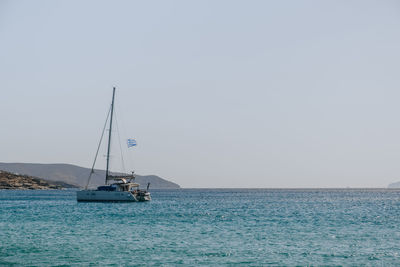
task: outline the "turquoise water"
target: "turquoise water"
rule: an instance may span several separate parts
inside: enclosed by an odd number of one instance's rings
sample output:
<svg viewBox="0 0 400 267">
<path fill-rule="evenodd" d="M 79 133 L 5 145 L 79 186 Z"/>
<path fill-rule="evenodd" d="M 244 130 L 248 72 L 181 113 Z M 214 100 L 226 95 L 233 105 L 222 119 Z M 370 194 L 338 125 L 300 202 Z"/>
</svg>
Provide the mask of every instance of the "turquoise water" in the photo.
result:
<svg viewBox="0 0 400 267">
<path fill-rule="evenodd" d="M 74 191 L 12 191 L 0 190 L 0 265 L 52 266 L 57 265 L 75 266 L 86 265 L 170 265 L 243 265 L 247 266 L 274 265 L 362 265 L 378 266 L 400 265 L 400 191 L 390 190 L 200 190 L 152 190 L 153 201 L 146 203 L 76 203 Z"/>
</svg>

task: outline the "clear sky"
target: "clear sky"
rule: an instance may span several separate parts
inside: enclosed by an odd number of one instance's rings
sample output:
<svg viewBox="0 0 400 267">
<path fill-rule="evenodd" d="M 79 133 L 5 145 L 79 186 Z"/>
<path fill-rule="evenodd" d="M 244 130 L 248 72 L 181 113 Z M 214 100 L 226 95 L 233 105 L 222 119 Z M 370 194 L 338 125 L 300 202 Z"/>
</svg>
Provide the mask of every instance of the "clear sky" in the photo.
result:
<svg viewBox="0 0 400 267">
<path fill-rule="evenodd" d="M 111 98 L 112 86 L 117 86 L 117 116 L 122 139 L 129 137 L 136 138 L 139 145 L 128 152 L 128 169 L 134 167 L 139 174 L 155 174 L 186 187 L 386 187 L 388 183 L 400 181 L 400 1 L 203 1 L 14 1 L 0 0 L 0 162 L 69 163 L 87 167 L 91 165 Z M 98 168 L 104 168 L 105 149 L 101 150 Z"/>
</svg>

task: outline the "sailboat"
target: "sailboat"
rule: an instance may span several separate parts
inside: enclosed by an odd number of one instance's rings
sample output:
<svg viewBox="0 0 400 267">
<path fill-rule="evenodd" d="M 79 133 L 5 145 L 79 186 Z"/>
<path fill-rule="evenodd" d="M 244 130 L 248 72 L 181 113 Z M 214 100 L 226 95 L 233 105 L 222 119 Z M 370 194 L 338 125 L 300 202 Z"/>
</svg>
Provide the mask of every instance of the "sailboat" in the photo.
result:
<svg viewBox="0 0 400 267">
<path fill-rule="evenodd" d="M 94 172 L 94 168 L 97 156 L 100 146 L 102 138 L 100 139 L 100 143 L 96 155 L 86 186 L 84 190 L 77 191 L 77 201 L 88 202 L 96 201 L 101 202 L 142 202 L 151 200 L 151 196 L 148 191 L 149 187 L 149 183 L 146 190 L 139 189 L 139 184 L 134 182 L 135 180 L 134 172 L 130 175 L 112 175 L 109 169 L 110 151 L 111 147 L 112 127 L 114 109 L 115 87 L 113 87 L 112 101 L 109 113 L 110 117 L 109 130 L 108 143 L 107 147 L 105 185 L 101 186 L 94 190 L 89 190 L 88 187 L 91 177 Z M 104 133 L 105 128 L 104 126 L 102 137 Z M 106 121 L 107 124 L 108 117 Z"/>
</svg>

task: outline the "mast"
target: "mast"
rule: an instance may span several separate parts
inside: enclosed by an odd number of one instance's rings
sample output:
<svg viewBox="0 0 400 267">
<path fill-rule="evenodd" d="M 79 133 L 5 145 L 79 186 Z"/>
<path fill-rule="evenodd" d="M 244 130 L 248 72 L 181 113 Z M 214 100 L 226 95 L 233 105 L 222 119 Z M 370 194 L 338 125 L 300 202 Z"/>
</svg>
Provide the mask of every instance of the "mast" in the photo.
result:
<svg viewBox="0 0 400 267">
<path fill-rule="evenodd" d="M 107 184 L 107 182 L 109 175 L 109 166 L 110 152 L 111 140 L 112 124 L 113 114 L 114 106 L 115 88 L 114 86 L 113 89 L 113 93 L 111 107 L 111 111 L 110 122 L 109 131 L 108 146 L 107 155 L 106 160 L 107 158 L 106 173 L 105 184 Z"/>
</svg>

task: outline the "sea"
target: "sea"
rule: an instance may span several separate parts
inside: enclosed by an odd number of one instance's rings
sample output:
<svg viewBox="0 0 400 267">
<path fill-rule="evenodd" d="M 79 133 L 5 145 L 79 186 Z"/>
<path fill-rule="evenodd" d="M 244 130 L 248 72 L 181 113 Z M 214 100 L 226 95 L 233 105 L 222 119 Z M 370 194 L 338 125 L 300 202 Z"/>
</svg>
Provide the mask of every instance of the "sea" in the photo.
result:
<svg viewBox="0 0 400 267">
<path fill-rule="evenodd" d="M 400 190 L 376 189 L 181 189 L 177 190 L 151 190 L 153 201 L 142 203 L 77 203 L 75 190 L 54 190 L 36 191 L 0 190 L 0 266 L 232 266 L 392 266 L 400 266 Z"/>
</svg>

